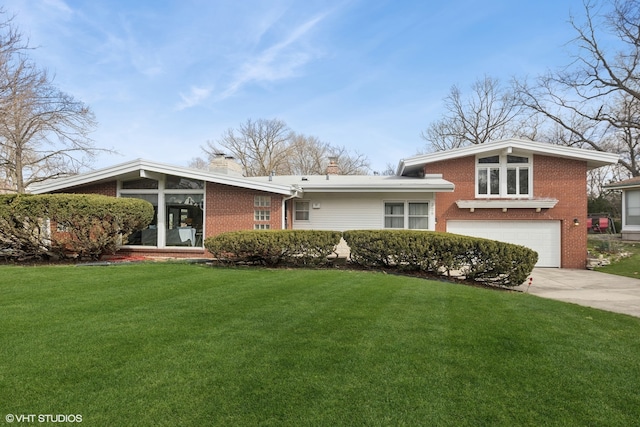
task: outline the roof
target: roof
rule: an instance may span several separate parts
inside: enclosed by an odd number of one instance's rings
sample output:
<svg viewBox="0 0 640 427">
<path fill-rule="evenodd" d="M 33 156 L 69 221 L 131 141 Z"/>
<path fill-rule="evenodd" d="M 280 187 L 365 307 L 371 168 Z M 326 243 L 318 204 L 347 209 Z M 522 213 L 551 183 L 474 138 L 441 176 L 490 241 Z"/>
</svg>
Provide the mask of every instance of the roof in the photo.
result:
<svg viewBox="0 0 640 427">
<path fill-rule="evenodd" d="M 453 191 L 454 185 L 450 182 L 442 179 L 441 175 L 429 175 L 422 178 L 394 176 L 359 175 L 320 175 L 296 176 L 247 177 L 217 173 L 153 162 L 141 159 L 131 161 L 102 169 L 68 177 L 49 180 L 31 188 L 31 193 L 38 194 L 68 190 L 86 185 L 109 181 L 147 177 L 153 178 L 155 174 L 164 174 L 251 189 L 279 194 L 300 196 L 306 192 L 380 192 Z"/>
<path fill-rule="evenodd" d="M 636 188 L 640 188 L 640 176 L 634 177 L 629 179 L 613 183 L 608 184 L 603 186 L 604 188 L 609 189 L 615 190 L 620 189 L 620 190 L 625 189 Z"/>
<path fill-rule="evenodd" d="M 400 160 L 397 170 L 397 175 L 411 175 L 420 174 L 426 164 L 447 160 L 506 150 L 510 152 L 530 153 L 562 158 L 586 161 L 588 167 L 592 169 L 618 163 L 619 154 L 570 147 L 547 143 L 515 139 L 507 139 L 450 150 L 424 154 Z"/>
<path fill-rule="evenodd" d="M 399 192 L 433 191 L 444 192 L 450 192 L 454 190 L 454 184 L 444 179 L 438 174 L 432 174 L 420 178 L 401 176 L 357 175 L 310 175 L 306 176 L 294 175 L 247 178 L 252 180 L 292 186 L 299 190 L 299 194 L 304 193 L 334 192 L 384 192 L 388 191 Z"/>
<path fill-rule="evenodd" d="M 143 177 L 149 177 L 154 174 L 166 174 L 204 181 L 281 194 L 290 195 L 292 191 L 290 185 L 283 185 L 267 182 L 261 182 L 240 176 L 223 174 L 153 162 L 141 159 L 138 159 L 110 167 L 68 177 L 49 180 L 31 188 L 32 193 L 39 194 L 65 190 L 85 185 L 109 181 L 116 179 L 133 179 Z"/>
</svg>

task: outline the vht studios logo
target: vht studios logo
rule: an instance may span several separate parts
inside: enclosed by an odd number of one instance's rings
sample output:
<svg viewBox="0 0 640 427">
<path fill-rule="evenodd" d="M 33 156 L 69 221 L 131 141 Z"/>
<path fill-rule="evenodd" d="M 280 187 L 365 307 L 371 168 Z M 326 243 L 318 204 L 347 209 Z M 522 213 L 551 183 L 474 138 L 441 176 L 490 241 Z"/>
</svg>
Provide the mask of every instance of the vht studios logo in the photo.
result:
<svg viewBox="0 0 640 427">
<path fill-rule="evenodd" d="M 34 422 L 43 423 L 82 423 L 82 415 L 78 414 L 9 414 L 5 415 L 5 421 L 9 423 L 36 423 Z"/>
</svg>

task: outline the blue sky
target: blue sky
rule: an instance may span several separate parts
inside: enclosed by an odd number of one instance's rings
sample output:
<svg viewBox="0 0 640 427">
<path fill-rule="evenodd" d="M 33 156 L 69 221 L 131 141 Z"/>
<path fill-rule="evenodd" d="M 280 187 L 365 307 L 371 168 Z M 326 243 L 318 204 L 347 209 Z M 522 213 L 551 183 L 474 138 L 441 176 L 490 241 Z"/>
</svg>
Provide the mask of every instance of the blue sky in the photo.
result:
<svg viewBox="0 0 640 427">
<path fill-rule="evenodd" d="M 138 158 L 184 166 L 195 156 L 202 156 L 201 146 L 249 119 L 282 119 L 294 131 L 365 154 L 377 171 L 425 147 L 419 133 L 443 114 L 442 99 L 456 83 L 465 93 L 476 79 L 488 75 L 506 81 L 512 76 L 533 76 L 568 62 L 565 44 L 575 35 L 567 21 L 571 14 L 582 16 L 581 0 L 451 0 L 447 1 L 371 0 L 245 0 L 226 1 L 204 0 L 4 0 L 5 11 L 16 15 L 17 26 L 37 49 L 32 54 L 37 63 L 55 74 L 55 83 L 64 91 L 92 106 L 100 126 L 92 136 L 97 146 L 116 149 L 120 155 L 100 155 L 93 166 L 104 167 Z"/>
</svg>

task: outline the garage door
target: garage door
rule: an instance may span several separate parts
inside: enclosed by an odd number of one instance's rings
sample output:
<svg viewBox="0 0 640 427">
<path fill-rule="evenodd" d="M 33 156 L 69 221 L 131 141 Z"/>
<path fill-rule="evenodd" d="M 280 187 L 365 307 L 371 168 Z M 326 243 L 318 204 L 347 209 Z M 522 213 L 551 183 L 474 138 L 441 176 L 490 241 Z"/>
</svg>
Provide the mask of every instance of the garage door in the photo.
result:
<svg viewBox="0 0 640 427">
<path fill-rule="evenodd" d="M 496 240 L 525 246 L 538 252 L 539 258 L 536 267 L 560 267 L 560 221 L 457 221 L 447 221 L 447 231 L 453 233 Z"/>
</svg>

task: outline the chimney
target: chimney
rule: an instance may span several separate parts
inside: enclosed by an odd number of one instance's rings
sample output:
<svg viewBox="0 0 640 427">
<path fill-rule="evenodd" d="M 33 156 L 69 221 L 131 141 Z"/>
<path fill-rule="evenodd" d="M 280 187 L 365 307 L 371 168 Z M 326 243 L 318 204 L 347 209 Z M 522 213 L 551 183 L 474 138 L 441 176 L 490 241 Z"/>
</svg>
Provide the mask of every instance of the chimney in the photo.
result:
<svg viewBox="0 0 640 427">
<path fill-rule="evenodd" d="M 332 157 L 329 157 L 329 164 L 327 167 L 326 174 L 329 175 L 339 175 L 340 173 L 339 168 L 337 162 L 338 158 L 334 156 L 330 156 Z"/>
<path fill-rule="evenodd" d="M 213 159 L 211 160 L 209 168 L 210 172 L 222 174 L 242 176 L 242 166 L 234 160 L 233 156 L 228 156 L 222 153 L 216 153 Z"/>
</svg>

